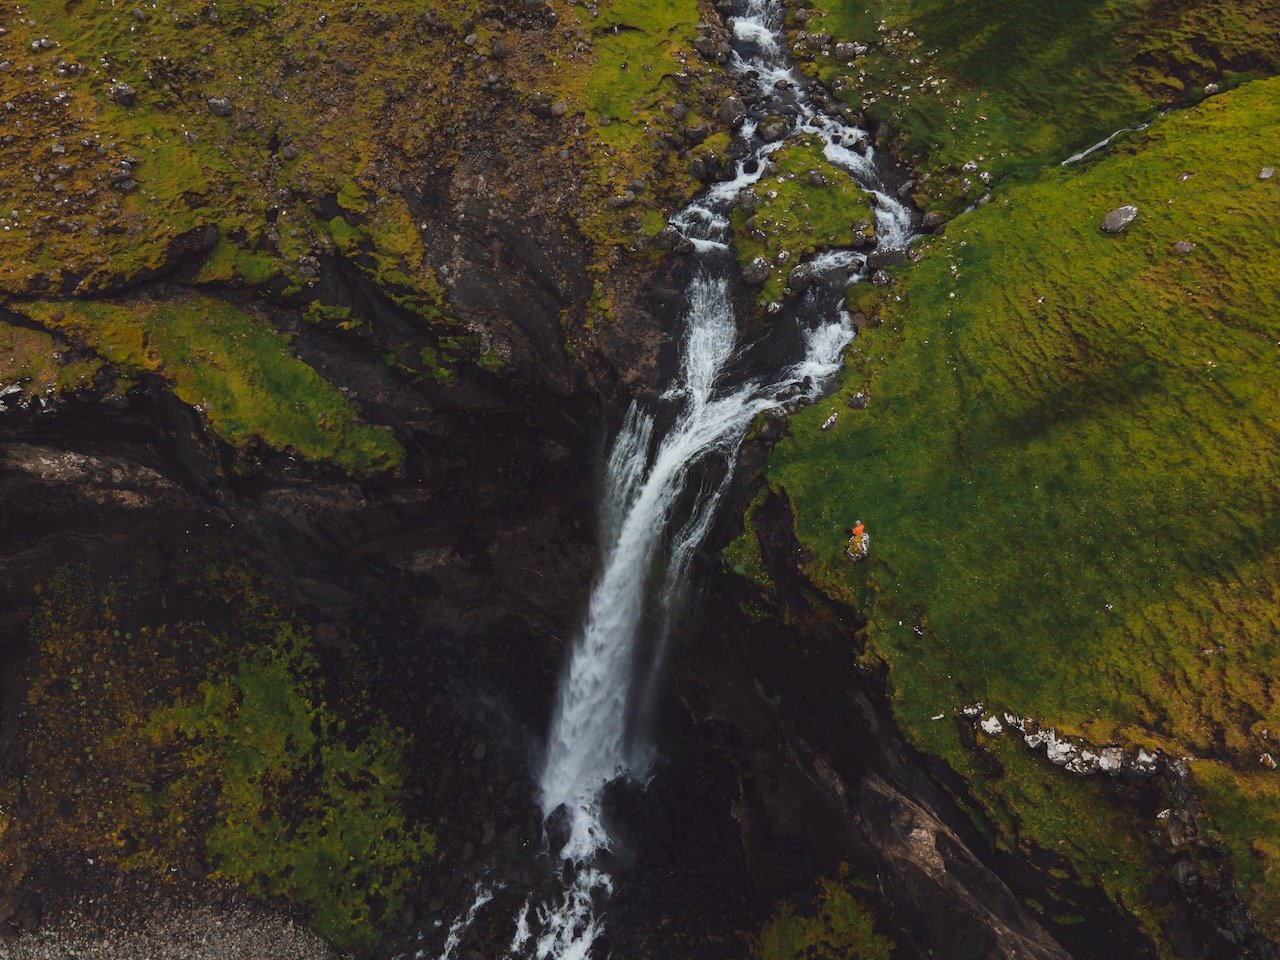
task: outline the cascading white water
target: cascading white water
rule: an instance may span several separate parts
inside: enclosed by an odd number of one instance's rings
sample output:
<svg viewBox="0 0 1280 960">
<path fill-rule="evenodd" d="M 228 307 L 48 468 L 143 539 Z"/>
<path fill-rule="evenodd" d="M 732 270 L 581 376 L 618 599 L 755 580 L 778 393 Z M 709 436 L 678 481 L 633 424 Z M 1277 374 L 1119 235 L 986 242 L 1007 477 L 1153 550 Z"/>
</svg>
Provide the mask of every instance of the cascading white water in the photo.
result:
<svg viewBox="0 0 1280 960">
<path fill-rule="evenodd" d="M 602 791 L 620 777 L 644 778 L 654 757 L 645 729 L 638 729 L 635 709 L 659 672 L 665 638 L 693 557 L 710 528 L 746 430 L 757 415 L 787 403 L 817 399 L 824 383 L 839 370 L 843 351 L 853 334 L 848 316 L 833 297 L 829 316 L 809 317 L 813 326 L 803 332 L 803 356 L 772 377 L 729 387 L 721 382 L 736 350 L 736 325 L 725 276 L 730 269 L 729 212 L 741 191 L 761 179 L 766 158 L 783 144 L 753 142 L 755 123 L 748 121 L 738 135 L 753 148 L 733 179 L 714 185 L 670 221 L 692 242 L 700 262 L 690 285 L 678 377 L 661 400 L 677 407 L 669 427 L 657 437 L 654 416 L 633 403 L 610 450 L 600 519 L 602 570 L 592 592 L 585 622 L 560 685 L 540 780 L 543 814 L 564 816 L 568 836 L 558 854 L 573 875 L 558 901 L 537 905 L 527 901 L 518 916 L 508 956 L 541 960 L 588 960 L 602 927 L 596 904 L 613 892 L 613 881 L 596 860 L 610 842 L 602 817 Z M 882 188 L 866 132 L 820 113 L 811 103 L 784 50 L 781 0 L 743 0 L 743 12 L 730 18 L 736 43 L 731 68 L 757 77 L 761 91 L 770 101 L 786 88 L 795 131 L 821 137 L 827 158 L 874 196 L 879 243 L 900 248 L 911 240 L 911 213 Z M 686 486 L 695 469 L 717 456 L 725 468 L 690 499 Z M 810 261 L 817 272 L 847 270 L 854 255 L 835 251 Z M 658 636 L 643 636 L 648 613 L 657 613 Z"/>
</svg>

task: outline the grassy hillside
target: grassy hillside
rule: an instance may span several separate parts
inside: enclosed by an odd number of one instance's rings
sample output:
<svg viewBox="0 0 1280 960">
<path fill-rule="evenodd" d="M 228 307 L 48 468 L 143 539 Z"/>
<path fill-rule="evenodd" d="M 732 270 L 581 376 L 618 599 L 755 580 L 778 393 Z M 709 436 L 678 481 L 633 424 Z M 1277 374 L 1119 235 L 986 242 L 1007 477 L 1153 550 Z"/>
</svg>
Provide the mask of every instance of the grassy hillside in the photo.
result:
<svg viewBox="0 0 1280 960">
<path fill-rule="evenodd" d="M 713 120 L 719 67 L 694 49 L 703 15 L 698 0 L 618 1 L 591 8 L 561 0 L 509 9 L 473 2 L 428 5 L 404 0 L 339 10 L 317 0 L 242 3 L 223 9 L 185 0 L 156 7 L 34 0 L 0 16 L 0 98 L 7 122 L 0 143 L 0 304 L 37 317 L 24 302 L 109 299 L 103 310 L 70 308 L 81 320 L 61 362 L 28 330 L 0 335 L 14 344 L 7 370 L 26 394 L 70 392 L 112 383 L 102 364 L 126 384 L 131 372 L 90 351 L 119 332 L 95 319 L 130 307 L 119 294 L 162 273 L 199 288 L 206 304 L 235 291 L 294 311 L 368 346 L 371 319 L 318 299 L 320 272 L 334 256 L 346 261 L 413 322 L 419 340 L 380 345 L 373 353 L 406 378 L 451 384 L 459 363 L 500 370 L 503 354 L 492 329 L 457 315 L 438 267 L 458 253 L 428 247 L 429 236 L 462 236 L 420 213 L 429 195 L 461 225 L 460 204 L 475 198 L 496 214 L 562 220 L 584 243 L 596 290 L 589 304 L 573 305 L 586 325 L 612 315 L 617 263 L 640 252 L 644 241 L 699 184 L 690 171 L 690 158 L 724 149 L 729 135 Z M 209 411 L 214 430 L 235 444 L 251 434 L 271 445 L 363 473 L 383 468 L 397 457 L 303 437 L 286 412 L 299 384 L 258 377 L 256 414 L 232 417 Z M 276 365 L 277 337 L 237 338 L 239 307 L 211 306 L 203 315 L 219 328 L 200 340 L 209 368 L 261 371 Z M 306 376 L 318 399 L 334 391 L 313 371 Z M 583 334 L 566 321 L 566 339 Z M 66 329 L 47 328 L 62 343 Z"/>
<path fill-rule="evenodd" d="M 799 415 L 773 457 L 768 479 L 794 503 L 797 534 L 815 558 L 807 569 L 817 582 L 858 606 L 867 618 L 867 654 L 887 663 L 896 713 L 915 741 L 971 777 L 1003 843 L 1052 848 L 1158 930 L 1159 911 L 1143 906 L 1151 870 L 1145 825 L 1109 804 L 1104 787 L 1060 772 L 1005 740 L 989 744 L 1006 768 L 995 776 L 962 745 L 951 717 L 968 702 L 1033 717 L 1098 744 L 1117 742 L 1202 758 L 1217 820 L 1263 923 L 1275 934 L 1277 820 L 1256 813 L 1280 795 L 1280 777 L 1258 763 L 1280 729 L 1280 590 L 1280 398 L 1280 183 L 1258 175 L 1277 161 L 1280 80 L 1258 81 L 1157 122 L 1150 131 L 1084 171 L 1055 168 L 952 224 L 883 304 L 880 327 L 864 332 L 851 348 L 844 385 L 838 396 Z M 843 559 L 843 528 L 865 519 L 872 537 L 872 561 L 856 568 Z M 1099 231 L 1102 216 L 1124 202 L 1138 205 L 1138 220 L 1120 237 Z M 872 397 L 866 411 L 845 410 L 843 401 L 859 391 Z M 842 411 L 834 430 L 818 430 L 832 407 Z"/>
<path fill-rule="evenodd" d="M 817 55 L 809 68 L 848 101 L 896 130 L 895 151 L 918 166 L 917 196 L 929 209 L 958 209 L 987 191 L 979 174 L 988 173 L 994 181 L 1011 174 L 1026 175 L 1081 151 L 1117 129 L 1147 120 L 1162 106 L 1198 101 L 1208 83 L 1229 87 L 1248 77 L 1280 73 L 1280 8 L 1266 0 L 1231 0 L 1210 4 L 1181 0 L 1066 0 L 1049 4 L 1031 0 L 814 0 L 803 29 L 866 45 L 866 54 L 853 59 L 831 55 Z"/>
</svg>

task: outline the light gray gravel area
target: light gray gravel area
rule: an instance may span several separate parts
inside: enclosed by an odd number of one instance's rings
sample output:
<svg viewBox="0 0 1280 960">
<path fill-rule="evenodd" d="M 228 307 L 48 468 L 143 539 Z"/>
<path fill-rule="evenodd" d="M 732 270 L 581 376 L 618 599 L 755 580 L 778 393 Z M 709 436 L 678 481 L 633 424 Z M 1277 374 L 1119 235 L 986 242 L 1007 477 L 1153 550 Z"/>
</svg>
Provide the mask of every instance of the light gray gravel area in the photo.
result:
<svg viewBox="0 0 1280 960">
<path fill-rule="evenodd" d="M 183 906 L 159 903 L 144 917 L 125 924 L 104 928 L 101 923 L 87 919 L 93 912 L 88 903 L 84 911 L 71 911 L 59 921 L 7 943 L 0 941 L 0 957 L 4 960 L 341 960 L 342 955 L 331 949 L 323 940 L 291 918 L 282 916 L 262 907 L 242 906 L 226 911 L 206 906 Z"/>
</svg>

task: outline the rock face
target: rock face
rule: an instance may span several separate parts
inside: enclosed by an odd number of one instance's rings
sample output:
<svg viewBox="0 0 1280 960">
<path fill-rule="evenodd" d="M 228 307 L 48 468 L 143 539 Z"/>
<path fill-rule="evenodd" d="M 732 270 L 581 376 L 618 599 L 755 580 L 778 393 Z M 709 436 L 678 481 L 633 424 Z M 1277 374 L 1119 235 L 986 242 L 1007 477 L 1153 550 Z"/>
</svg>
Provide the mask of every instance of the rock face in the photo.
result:
<svg viewBox="0 0 1280 960">
<path fill-rule="evenodd" d="M 1136 218 L 1139 212 L 1137 207 L 1133 205 L 1124 205 L 1110 211 L 1102 221 L 1100 227 L 1104 233 L 1115 235 L 1124 232 Z"/>
<path fill-rule="evenodd" d="M 1080 903 L 1087 920 L 1079 928 L 1050 930 L 1023 902 L 1041 897 L 1033 874 L 986 849 L 935 779 L 928 765 L 902 740 L 871 677 L 859 674 L 843 657 L 852 628 L 848 611 L 817 604 L 790 562 L 798 547 L 791 535 L 789 510 L 779 497 L 768 497 L 756 512 L 765 568 L 775 587 L 766 616 L 750 621 L 735 614 L 741 603 L 762 602 L 746 581 L 720 577 L 706 603 L 695 641 L 680 645 L 674 669 L 677 694 L 696 731 L 695 756 L 727 750 L 734 759 L 735 790 L 707 789 L 708 796 L 728 791 L 747 869 L 760 897 L 769 899 L 801 890 L 808 879 L 845 863 L 876 876 L 889 906 L 887 930 L 909 957 L 943 956 L 957 960 L 1036 958 L 1043 960 L 1151 956 L 1137 931 L 1113 915 L 1103 898 L 1082 891 Z M 758 451 L 747 450 L 744 473 L 750 471 Z M 1109 931 L 1091 943 L 1089 929 Z"/>
</svg>

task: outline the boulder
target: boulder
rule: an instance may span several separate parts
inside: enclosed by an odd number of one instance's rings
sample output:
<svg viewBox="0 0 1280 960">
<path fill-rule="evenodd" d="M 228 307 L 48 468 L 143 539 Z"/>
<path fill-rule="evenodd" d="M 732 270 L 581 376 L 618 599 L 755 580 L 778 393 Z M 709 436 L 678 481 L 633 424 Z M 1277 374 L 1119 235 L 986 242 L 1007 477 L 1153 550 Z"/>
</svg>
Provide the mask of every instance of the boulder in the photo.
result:
<svg viewBox="0 0 1280 960">
<path fill-rule="evenodd" d="M 764 283 L 768 280 L 771 273 L 770 263 L 762 257 L 755 257 L 747 266 L 743 268 L 742 275 L 744 282 L 753 285 L 759 285 Z"/>
<path fill-rule="evenodd" d="M 1121 234 L 1135 220 L 1138 214 L 1138 208 L 1133 205 L 1124 205 L 1110 211 L 1103 220 L 1100 226 L 1103 232 L 1112 235 Z"/>
<path fill-rule="evenodd" d="M 1173 253 L 1180 256 L 1184 256 L 1190 254 L 1195 248 L 1196 245 L 1184 239 L 1176 242 L 1172 245 L 1171 249 Z"/>
<path fill-rule="evenodd" d="M 722 101 L 717 111 L 717 117 L 722 124 L 736 128 L 746 119 L 747 113 L 745 105 L 742 99 L 735 95 L 730 95 Z"/>
<path fill-rule="evenodd" d="M 234 111 L 234 106 L 231 100 L 225 97 L 214 97 L 208 99 L 207 106 L 210 112 L 217 116 L 224 117 L 230 116 Z"/>
<path fill-rule="evenodd" d="M 792 269 L 788 277 L 787 286 L 792 292 L 797 293 L 803 292 L 812 284 L 814 277 L 813 267 L 807 263 L 801 263 Z"/>
<path fill-rule="evenodd" d="M 673 226 L 668 224 L 654 236 L 652 242 L 655 247 L 661 250 L 674 250 L 679 243 L 682 237 L 678 229 Z"/>
<path fill-rule="evenodd" d="M 114 84 L 111 88 L 110 94 L 113 101 L 119 105 L 127 107 L 131 107 L 135 105 L 136 101 L 136 90 L 131 85 L 122 82 Z"/>
<path fill-rule="evenodd" d="M 790 126 L 786 121 L 779 118 L 771 118 L 763 123 L 759 129 L 759 134 L 765 142 L 775 142 L 784 139 L 790 133 Z"/>
<path fill-rule="evenodd" d="M 932 232 L 936 231 L 946 223 L 947 217 L 942 213 L 935 211 L 925 213 L 921 221 L 921 230 L 928 232 Z"/>
<path fill-rule="evenodd" d="M 867 258 L 867 267 L 874 272 L 883 268 L 902 265 L 908 261 L 908 255 L 906 250 L 902 248 L 880 248 L 871 252 Z"/>
<path fill-rule="evenodd" d="M 873 274 L 870 281 L 877 286 L 887 286 L 891 284 L 892 279 L 885 269 L 877 269 Z"/>
</svg>

